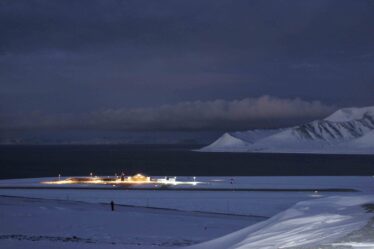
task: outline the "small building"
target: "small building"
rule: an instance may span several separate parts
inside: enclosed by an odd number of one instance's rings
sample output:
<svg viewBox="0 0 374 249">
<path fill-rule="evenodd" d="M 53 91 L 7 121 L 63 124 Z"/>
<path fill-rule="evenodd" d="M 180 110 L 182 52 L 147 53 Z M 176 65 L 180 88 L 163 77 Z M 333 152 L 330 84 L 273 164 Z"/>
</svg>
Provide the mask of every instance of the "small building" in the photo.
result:
<svg viewBox="0 0 374 249">
<path fill-rule="evenodd" d="M 161 184 L 171 184 L 175 185 L 176 181 L 176 177 L 166 177 L 162 179 L 157 179 L 157 182 Z"/>
<path fill-rule="evenodd" d="M 129 176 L 127 179 L 127 181 L 138 182 L 149 182 L 151 181 L 150 177 L 142 175 L 143 174 L 137 174 L 133 176 Z"/>
</svg>

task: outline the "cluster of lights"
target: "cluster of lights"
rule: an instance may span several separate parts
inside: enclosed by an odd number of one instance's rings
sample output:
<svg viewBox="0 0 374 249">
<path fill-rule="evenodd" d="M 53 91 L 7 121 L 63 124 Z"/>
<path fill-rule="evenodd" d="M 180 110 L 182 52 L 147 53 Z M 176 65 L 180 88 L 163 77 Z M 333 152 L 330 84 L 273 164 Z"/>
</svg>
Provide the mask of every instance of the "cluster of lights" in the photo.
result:
<svg viewBox="0 0 374 249">
<path fill-rule="evenodd" d="M 91 172 L 89 177 L 74 177 L 62 179 L 60 173 L 58 176 L 58 180 L 50 181 L 45 181 L 41 183 L 46 184 L 90 184 L 113 185 L 113 186 L 120 185 L 131 185 L 136 184 L 140 185 L 145 184 L 171 185 L 192 185 L 194 186 L 200 183 L 196 181 L 196 177 L 193 177 L 193 181 L 177 181 L 177 177 L 167 177 L 159 179 L 152 179 L 149 177 L 141 174 L 137 174 L 133 176 L 130 176 L 125 178 L 123 173 L 120 178 L 116 173 L 116 177 L 101 177 L 95 176 Z"/>
</svg>

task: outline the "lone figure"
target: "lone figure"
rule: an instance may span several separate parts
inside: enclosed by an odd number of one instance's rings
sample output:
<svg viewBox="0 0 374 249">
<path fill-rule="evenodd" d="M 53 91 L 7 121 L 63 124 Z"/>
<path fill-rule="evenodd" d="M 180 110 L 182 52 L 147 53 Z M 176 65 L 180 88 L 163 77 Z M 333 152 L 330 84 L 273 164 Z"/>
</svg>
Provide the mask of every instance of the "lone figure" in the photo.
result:
<svg viewBox="0 0 374 249">
<path fill-rule="evenodd" d="M 111 206 L 111 211 L 114 211 L 114 202 L 112 201 L 110 202 Z"/>
</svg>

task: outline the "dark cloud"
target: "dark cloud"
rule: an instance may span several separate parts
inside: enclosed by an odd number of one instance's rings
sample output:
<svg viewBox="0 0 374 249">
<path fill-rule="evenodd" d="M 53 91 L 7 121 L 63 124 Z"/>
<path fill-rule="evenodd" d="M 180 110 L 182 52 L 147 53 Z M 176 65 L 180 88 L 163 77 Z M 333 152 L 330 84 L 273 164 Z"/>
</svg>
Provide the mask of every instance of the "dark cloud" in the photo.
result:
<svg viewBox="0 0 374 249">
<path fill-rule="evenodd" d="M 304 101 L 300 99 L 280 99 L 267 96 L 257 98 L 248 98 L 241 100 L 228 101 L 224 100 L 206 101 L 184 102 L 173 105 L 166 105 L 158 107 L 148 108 L 138 108 L 106 109 L 88 113 L 76 114 L 68 113 L 70 114 L 49 115 L 38 113 L 8 116 L 6 120 L 13 120 L 9 123 L 1 128 L 5 130 L 18 129 L 79 129 L 126 130 L 131 131 L 138 130 L 142 131 L 149 130 L 213 130 L 217 129 L 228 130 L 259 128 L 276 128 L 288 125 L 292 125 L 323 117 L 331 113 L 335 107 L 325 105 L 317 101 L 311 102 Z"/>
<path fill-rule="evenodd" d="M 0 0 L 0 114 L 4 117 L 10 117 L 15 113 L 44 113 L 41 124 L 46 117 L 62 117 L 64 112 L 81 120 L 81 113 L 91 113 L 82 122 L 92 119 L 96 110 L 123 110 L 152 110 L 153 116 L 162 105 L 177 106 L 186 101 L 209 103 L 215 99 L 231 100 L 268 95 L 286 99 L 302 98 L 306 101 L 319 100 L 329 105 L 344 106 L 372 105 L 374 88 L 374 2 L 370 0 L 315 0 L 311 1 L 289 0 L 251 1 L 243 0 L 161 1 L 139 0 L 126 1 L 112 0 L 75 0 L 69 1 L 47 0 Z M 229 124 L 241 128 L 248 123 L 237 120 Z M 206 128 L 223 128 L 216 122 L 210 121 Z M 181 120 L 188 116 L 188 109 L 180 111 Z M 188 129 L 204 127 L 199 120 L 197 127 L 180 127 Z M 152 129 L 158 126 L 156 121 L 149 123 Z M 163 121 L 160 129 L 167 129 Z M 252 118 L 249 126 L 256 122 Z M 11 123 L 6 119 L 0 122 Z M 266 125 L 262 120 L 258 124 Z M 172 125 L 173 130 L 179 125 Z"/>
<path fill-rule="evenodd" d="M 345 52 L 362 52 L 373 47 L 371 42 L 374 36 L 372 31 L 374 5 L 372 1 L 338 0 L 299 1 L 295 0 L 279 1 L 231 1 L 223 0 L 190 2 L 192 1 L 146 1 L 138 0 L 126 1 L 110 0 L 106 1 L 84 0 L 74 1 L 38 0 L 20 1 L 3 0 L 0 4 L 0 18 L 2 38 L 0 44 L 3 52 L 23 52 L 50 49 L 79 50 L 94 48 L 103 49 L 102 45 L 120 47 L 131 46 L 146 49 L 160 49 L 152 52 L 175 52 L 181 49 L 189 51 L 204 49 L 215 54 L 217 49 L 225 49 L 220 52 L 246 52 L 263 54 L 270 49 L 268 56 L 287 54 L 287 56 L 300 57 L 311 55 L 319 56 L 346 50 Z"/>
</svg>

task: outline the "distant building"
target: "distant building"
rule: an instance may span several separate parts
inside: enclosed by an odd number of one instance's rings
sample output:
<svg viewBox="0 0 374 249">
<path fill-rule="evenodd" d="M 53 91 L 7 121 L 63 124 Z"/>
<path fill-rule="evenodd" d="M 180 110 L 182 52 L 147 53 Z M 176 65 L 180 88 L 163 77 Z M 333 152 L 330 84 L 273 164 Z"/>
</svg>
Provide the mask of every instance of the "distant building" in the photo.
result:
<svg viewBox="0 0 374 249">
<path fill-rule="evenodd" d="M 137 174 L 133 176 L 129 176 L 127 179 L 127 181 L 134 182 L 134 181 L 137 182 L 149 182 L 151 181 L 150 177 L 142 175 L 143 174 Z"/>
</svg>

